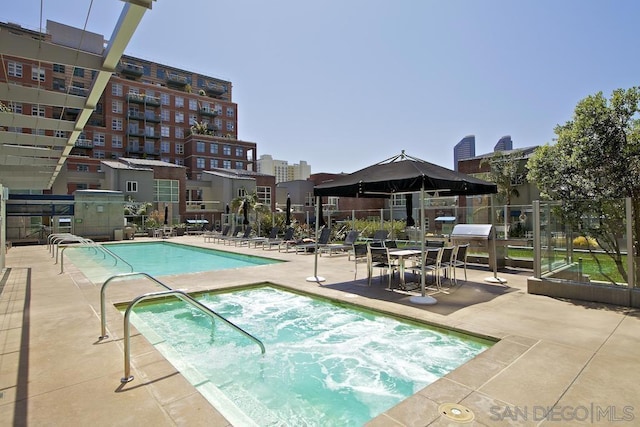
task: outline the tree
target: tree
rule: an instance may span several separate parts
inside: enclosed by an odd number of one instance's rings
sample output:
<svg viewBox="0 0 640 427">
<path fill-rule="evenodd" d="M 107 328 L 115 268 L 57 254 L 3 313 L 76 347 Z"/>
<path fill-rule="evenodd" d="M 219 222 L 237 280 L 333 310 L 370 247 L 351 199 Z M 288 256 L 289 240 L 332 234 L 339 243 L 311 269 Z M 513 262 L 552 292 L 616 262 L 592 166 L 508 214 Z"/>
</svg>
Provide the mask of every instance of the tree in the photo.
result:
<svg viewBox="0 0 640 427">
<path fill-rule="evenodd" d="M 495 152 L 491 157 L 482 159 L 480 165 L 489 164 L 490 168 L 487 179 L 496 184 L 498 192 L 496 197 L 499 203 L 504 203 L 506 207 L 504 212 L 505 218 L 508 221 L 510 217 L 510 208 L 512 197 L 519 197 L 519 191 L 517 187 L 522 180 L 521 179 L 524 173 L 521 165 L 523 157 L 522 150 L 515 150 L 510 152 Z M 508 230 L 505 230 L 505 238 L 508 238 Z"/>
<path fill-rule="evenodd" d="M 528 162 L 528 179 L 537 184 L 543 198 L 562 201 L 561 216 L 574 230 L 578 230 L 587 237 L 594 237 L 613 259 L 622 278 L 628 280 L 619 242 L 625 232 L 624 205 L 620 200 L 629 196 L 632 201 L 635 254 L 640 252 L 639 238 L 640 230 L 640 87 L 614 90 L 608 101 L 601 92 L 581 100 L 576 106 L 572 120 L 555 128 L 557 144 L 539 147 Z M 638 278 L 638 265 L 635 269 Z"/>
</svg>

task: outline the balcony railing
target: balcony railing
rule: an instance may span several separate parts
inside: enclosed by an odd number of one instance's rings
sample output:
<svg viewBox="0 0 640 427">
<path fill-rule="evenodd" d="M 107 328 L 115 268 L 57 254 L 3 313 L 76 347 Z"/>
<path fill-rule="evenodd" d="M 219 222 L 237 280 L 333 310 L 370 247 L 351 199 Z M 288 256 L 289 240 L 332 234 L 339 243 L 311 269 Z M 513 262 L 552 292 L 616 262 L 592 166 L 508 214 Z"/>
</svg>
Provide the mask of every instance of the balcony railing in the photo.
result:
<svg viewBox="0 0 640 427">
<path fill-rule="evenodd" d="M 69 89 L 69 94 L 79 96 L 86 96 L 88 92 L 87 91 L 85 88 L 81 88 L 76 86 L 71 86 Z"/>
<path fill-rule="evenodd" d="M 218 95 L 216 96 L 222 95 L 227 92 L 227 88 L 224 85 L 216 83 L 210 83 L 205 86 L 205 90 L 211 95 Z"/>
<path fill-rule="evenodd" d="M 78 138 L 75 143 L 74 146 L 80 148 L 93 148 L 93 141 L 89 139 L 79 138 Z"/>
<path fill-rule="evenodd" d="M 144 121 L 157 123 L 161 122 L 161 116 L 150 112 L 149 112 L 128 111 L 128 118 L 134 120 Z"/>
<path fill-rule="evenodd" d="M 168 84 L 178 86 L 185 86 L 190 83 L 189 82 L 188 78 L 185 76 L 180 75 L 173 73 L 168 73 L 166 76 L 166 80 Z"/>
<path fill-rule="evenodd" d="M 139 77 L 143 75 L 144 71 L 143 67 L 139 65 L 125 62 L 121 62 L 121 67 L 120 71 L 124 74 L 126 74 L 134 76 Z"/>
<path fill-rule="evenodd" d="M 205 107 L 201 107 L 199 110 L 200 114 L 203 115 L 210 116 L 214 117 L 219 115 L 220 113 L 216 110 L 211 108 Z"/>
<path fill-rule="evenodd" d="M 131 102 L 148 105 L 153 106 L 160 106 L 161 104 L 159 97 L 154 97 L 143 94 L 131 93 L 127 93 L 127 101 Z"/>
</svg>

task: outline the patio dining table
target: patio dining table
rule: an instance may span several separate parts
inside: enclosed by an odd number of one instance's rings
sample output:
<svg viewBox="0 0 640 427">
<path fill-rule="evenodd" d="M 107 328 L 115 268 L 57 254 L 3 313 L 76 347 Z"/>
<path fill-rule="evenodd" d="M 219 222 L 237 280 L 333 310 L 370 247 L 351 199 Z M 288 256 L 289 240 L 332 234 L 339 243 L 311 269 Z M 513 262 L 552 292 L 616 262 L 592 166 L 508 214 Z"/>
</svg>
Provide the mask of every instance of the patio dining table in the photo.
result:
<svg viewBox="0 0 640 427">
<path fill-rule="evenodd" d="M 412 290 L 420 287 L 420 284 L 414 284 L 417 286 L 409 288 L 406 282 L 405 274 L 406 268 L 406 260 L 417 256 L 421 256 L 423 250 L 414 248 L 410 248 L 406 249 L 395 249 L 389 251 L 389 256 L 398 260 L 398 267 L 400 279 L 400 287 L 404 290 Z M 435 255 L 440 248 L 434 247 L 426 247 L 424 252 L 433 252 Z"/>
</svg>

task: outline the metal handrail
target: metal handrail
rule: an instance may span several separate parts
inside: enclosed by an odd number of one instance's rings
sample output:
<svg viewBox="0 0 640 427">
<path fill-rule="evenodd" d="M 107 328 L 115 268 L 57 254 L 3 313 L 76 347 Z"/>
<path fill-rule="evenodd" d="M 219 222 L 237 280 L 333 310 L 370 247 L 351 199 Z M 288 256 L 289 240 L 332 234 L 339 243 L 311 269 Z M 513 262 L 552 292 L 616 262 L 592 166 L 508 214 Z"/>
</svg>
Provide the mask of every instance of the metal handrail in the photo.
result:
<svg viewBox="0 0 640 427">
<path fill-rule="evenodd" d="M 131 381 L 135 378 L 130 374 L 130 314 L 135 306 L 140 302 L 147 299 L 165 296 L 175 296 L 184 301 L 200 309 L 206 314 L 213 318 L 218 318 L 245 336 L 258 344 L 261 350 L 261 354 L 264 354 L 266 350 L 262 342 L 252 335 L 203 304 L 197 301 L 184 292 L 179 290 L 168 290 L 153 293 L 149 293 L 141 295 L 136 298 L 130 303 L 125 312 L 124 323 L 124 377 L 121 378 L 121 382 L 126 383 Z"/>
<path fill-rule="evenodd" d="M 61 244 L 66 243 L 79 243 L 84 246 L 95 247 L 95 243 L 93 240 L 84 238 L 79 236 L 69 236 L 66 238 L 62 238 L 58 239 L 55 245 L 55 264 L 59 263 L 58 262 L 58 256 L 60 251 L 59 248 Z M 54 255 L 52 252 L 52 258 Z"/>
<path fill-rule="evenodd" d="M 114 266 L 118 265 L 118 259 L 124 263 L 129 267 L 131 272 L 135 271 L 134 270 L 133 266 L 125 260 L 116 254 L 111 251 L 107 249 L 103 246 L 87 238 L 82 244 L 88 244 L 90 248 L 99 249 L 103 254 L 103 259 L 107 259 L 105 254 L 107 254 L 114 258 Z M 66 246 L 62 248 L 60 262 L 61 260 L 61 274 L 64 273 L 64 258 L 63 256 L 64 250 L 68 247 Z M 56 255 L 56 264 L 57 262 L 57 253 Z"/>
<path fill-rule="evenodd" d="M 132 272 L 130 273 L 125 273 L 117 274 L 108 278 L 101 287 L 100 297 L 101 317 L 101 335 L 99 336 L 99 340 L 105 339 L 109 337 L 106 331 L 106 289 L 109 283 L 113 280 L 128 277 L 139 275 L 144 277 L 158 284 L 168 290 L 174 290 L 164 283 L 145 272 Z"/>
</svg>

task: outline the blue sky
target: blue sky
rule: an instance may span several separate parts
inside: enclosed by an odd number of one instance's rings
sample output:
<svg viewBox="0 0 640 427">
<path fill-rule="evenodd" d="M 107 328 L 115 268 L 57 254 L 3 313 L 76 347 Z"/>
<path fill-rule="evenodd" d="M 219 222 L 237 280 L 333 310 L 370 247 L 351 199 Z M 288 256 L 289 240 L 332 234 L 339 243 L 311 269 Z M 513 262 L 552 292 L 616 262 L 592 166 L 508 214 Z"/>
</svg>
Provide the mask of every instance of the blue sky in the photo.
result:
<svg viewBox="0 0 640 427">
<path fill-rule="evenodd" d="M 500 136 L 511 135 L 515 148 L 550 143 L 554 137 L 554 127 L 571 119 L 577 101 L 600 91 L 609 96 L 614 89 L 640 85 L 640 58 L 638 54 L 640 2 L 636 0 L 504 0 L 400 0 L 396 2 L 373 0 L 326 0 L 322 2 L 237 0 L 220 3 L 206 0 L 158 0 L 144 17 L 125 53 L 232 81 L 234 100 L 238 104 L 239 138 L 258 143 L 258 155 L 267 154 L 293 164 L 305 159 L 314 172 L 352 172 L 405 151 L 409 154 L 452 169 L 454 145 L 467 134 L 476 135 L 476 154 L 490 152 Z M 88 19 L 90 0 L 21 0 L 3 5 L 0 19 L 36 29 L 48 19 L 83 28 L 109 37 L 124 3 L 118 0 L 94 0 Z"/>
</svg>

